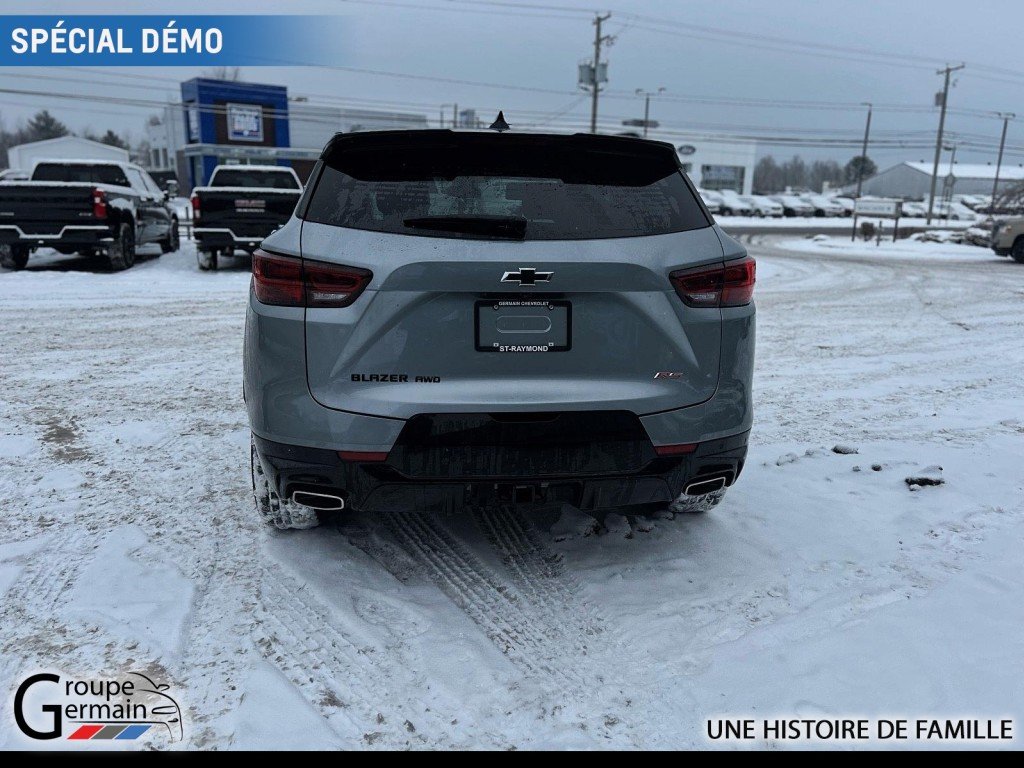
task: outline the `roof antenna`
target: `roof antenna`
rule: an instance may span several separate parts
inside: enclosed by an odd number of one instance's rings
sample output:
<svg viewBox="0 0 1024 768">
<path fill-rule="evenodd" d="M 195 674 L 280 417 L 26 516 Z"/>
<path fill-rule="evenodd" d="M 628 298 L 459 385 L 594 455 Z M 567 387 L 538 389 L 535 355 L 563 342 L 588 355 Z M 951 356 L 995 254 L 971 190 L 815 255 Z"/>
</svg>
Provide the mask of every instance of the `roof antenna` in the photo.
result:
<svg viewBox="0 0 1024 768">
<path fill-rule="evenodd" d="M 498 115 L 494 122 L 489 127 L 489 129 L 497 131 L 499 133 L 510 129 L 509 125 L 506 121 L 503 115 L 503 111 L 500 110 Z"/>
</svg>

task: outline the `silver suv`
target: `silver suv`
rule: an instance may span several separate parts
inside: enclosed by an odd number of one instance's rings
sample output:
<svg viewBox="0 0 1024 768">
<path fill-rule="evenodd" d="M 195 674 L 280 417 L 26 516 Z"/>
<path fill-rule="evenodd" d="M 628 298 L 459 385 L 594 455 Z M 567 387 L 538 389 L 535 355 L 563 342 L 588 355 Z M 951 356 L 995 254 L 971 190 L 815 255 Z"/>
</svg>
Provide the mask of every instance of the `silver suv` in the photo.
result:
<svg viewBox="0 0 1024 768">
<path fill-rule="evenodd" d="M 739 244 L 720 231 L 681 169 L 673 145 L 625 137 L 430 130 L 338 134 L 327 144 L 291 220 L 256 251 L 246 324 L 244 392 L 253 434 L 252 467 L 257 510 L 278 528 L 310 528 L 328 510 L 457 510 L 466 503 L 571 504 L 586 510 L 711 507 L 741 473 L 752 419 L 751 386 L 755 336 L 754 263 Z"/>
</svg>

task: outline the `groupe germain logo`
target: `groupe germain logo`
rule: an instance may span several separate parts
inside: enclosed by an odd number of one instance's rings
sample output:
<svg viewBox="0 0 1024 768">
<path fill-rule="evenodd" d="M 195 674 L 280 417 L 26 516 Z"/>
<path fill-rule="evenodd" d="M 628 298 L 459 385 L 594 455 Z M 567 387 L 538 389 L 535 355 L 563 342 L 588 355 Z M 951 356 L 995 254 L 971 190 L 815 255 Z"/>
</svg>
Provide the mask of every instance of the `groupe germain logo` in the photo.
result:
<svg viewBox="0 0 1024 768">
<path fill-rule="evenodd" d="M 122 678 L 77 678 L 44 672 L 32 675 L 23 680 L 15 692 L 13 710 L 16 723 L 22 733 L 35 740 L 63 739 L 76 742 L 134 741 L 144 736 L 155 734 L 174 743 L 183 739 L 182 715 L 178 702 L 168 693 L 170 686 L 139 672 L 129 672 Z"/>
</svg>

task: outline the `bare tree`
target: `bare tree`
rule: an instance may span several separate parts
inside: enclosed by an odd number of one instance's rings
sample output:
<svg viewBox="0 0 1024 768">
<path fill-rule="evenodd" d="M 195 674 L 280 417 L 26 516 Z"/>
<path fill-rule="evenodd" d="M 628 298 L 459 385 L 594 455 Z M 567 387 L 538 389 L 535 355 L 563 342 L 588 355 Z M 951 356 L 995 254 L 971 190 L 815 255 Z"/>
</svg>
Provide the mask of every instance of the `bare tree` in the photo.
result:
<svg viewBox="0 0 1024 768">
<path fill-rule="evenodd" d="M 217 66 L 203 71 L 203 77 L 219 80 L 234 82 L 238 82 L 242 80 L 242 75 L 241 68 L 236 66 Z"/>
</svg>

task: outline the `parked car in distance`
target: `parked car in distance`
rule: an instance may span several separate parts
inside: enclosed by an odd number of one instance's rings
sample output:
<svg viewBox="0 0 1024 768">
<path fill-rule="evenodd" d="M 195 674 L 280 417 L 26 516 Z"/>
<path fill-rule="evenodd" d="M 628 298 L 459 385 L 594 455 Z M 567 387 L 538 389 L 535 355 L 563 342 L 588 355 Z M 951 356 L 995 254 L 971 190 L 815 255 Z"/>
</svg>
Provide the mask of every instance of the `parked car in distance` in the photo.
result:
<svg viewBox="0 0 1024 768">
<path fill-rule="evenodd" d="M 706 207 L 711 213 L 716 214 L 721 213 L 724 202 L 723 198 L 716 192 L 699 188 L 697 190 Z"/>
<path fill-rule="evenodd" d="M 916 201 L 904 201 L 902 205 L 902 213 L 905 218 L 925 218 L 927 215 L 927 207 L 924 203 Z"/>
<path fill-rule="evenodd" d="M 783 206 L 784 216 L 789 217 L 808 217 L 814 215 L 814 207 L 800 197 L 795 195 L 786 195 L 773 195 L 769 198 Z"/>
<path fill-rule="evenodd" d="M 855 208 L 855 201 L 853 197 L 839 196 L 834 196 L 829 198 L 835 203 L 842 207 L 843 211 L 843 216 L 850 217 L 852 216 Z"/>
<path fill-rule="evenodd" d="M 751 386 L 755 345 L 754 261 L 705 213 L 670 144 L 621 136 L 436 130 L 339 133 L 328 143 L 310 177 L 309 194 L 290 220 L 255 251 L 245 330 L 243 388 L 253 437 L 251 462 L 256 513 L 278 528 L 309 528 L 329 511 L 449 513 L 480 504 L 571 505 L 584 510 L 648 511 L 671 504 L 676 511 L 701 512 L 715 505 L 742 472 L 752 417 Z"/>
<path fill-rule="evenodd" d="M 782 205 L 768 197 L 761 195 L 748 195 L 741 197 L 752 209 L 755 216 L 762 217 L 767 217 L 780 218 L 784 216 L 784 210 Z"/>
<path fill-rule="evenodd" d="M 845 215 L 845 211 L 843 207 L 832 198 L 826 197 L 822 195 L 804 195 L 800 198 L 811 206 L 814 216 L 819 217 L 837 217 Z"/>
<path fill-rule="evenodd" d="M 994 224 L 991 241 L 991 248 L 998 255 L 1011 257 L 1020 264 L 1024 264 L 1024 216 L 1019 217 L 1010 217 L 999 220 Z"/>
<path fill-rule="evenodd" d="M 302 192 L 302 185 L 294 170 L 289 167 L 268 165 L 220 165 L 215 168 L 207 185 L 193 189 L 191 200 L 193 215 L 193 233 L 196 243 L 197 260 L 201 270 L 217 270 L 219 255 L 231 255 L 238 249 L 251 254 L 263 239 L 289 220 Z"/>
<path fill-rule="evenodd" d="M 976 213 L 960 203 L 954 202 L 936 201 L 934 205 L 932 214 L 934 218 L 938 218 L 951 221 L 974 221 L 979 217 Z M 924 204 L 927 215 L 927 201 Z"/>
<path fill-rule="evenodd" d="M 168 203 L 167 196 L 144 169 L 131 163 L 74 159 L 38 162 L 28 181 L 0 181 L 0 245 L 5 246 L 0 261 L 8 269 L 24 269 L 32 252 L 40 247 L 51 247 L 64 254 L 104 253 L 115 270 L 126 269 L 135 263 L 137 245 L 158 243 L 162 253 L 176 251 L 180 243 L 177 214 Z"/>
<path fill-rule="evenodd" d="M 722 215 L 745 216 L 752 216 L 754 213 L 753 207 L 747 202 L 735 190 L 719 190 L 718 194 L 722 199 Z"/>
<path fill-rule="evenodd" d="M 961 204 L 973 211 L 977 211 L 990 205 L 991 195 L 975 194 L 958 194 L 953 196 L 953 202 Z"/>
</svg>

